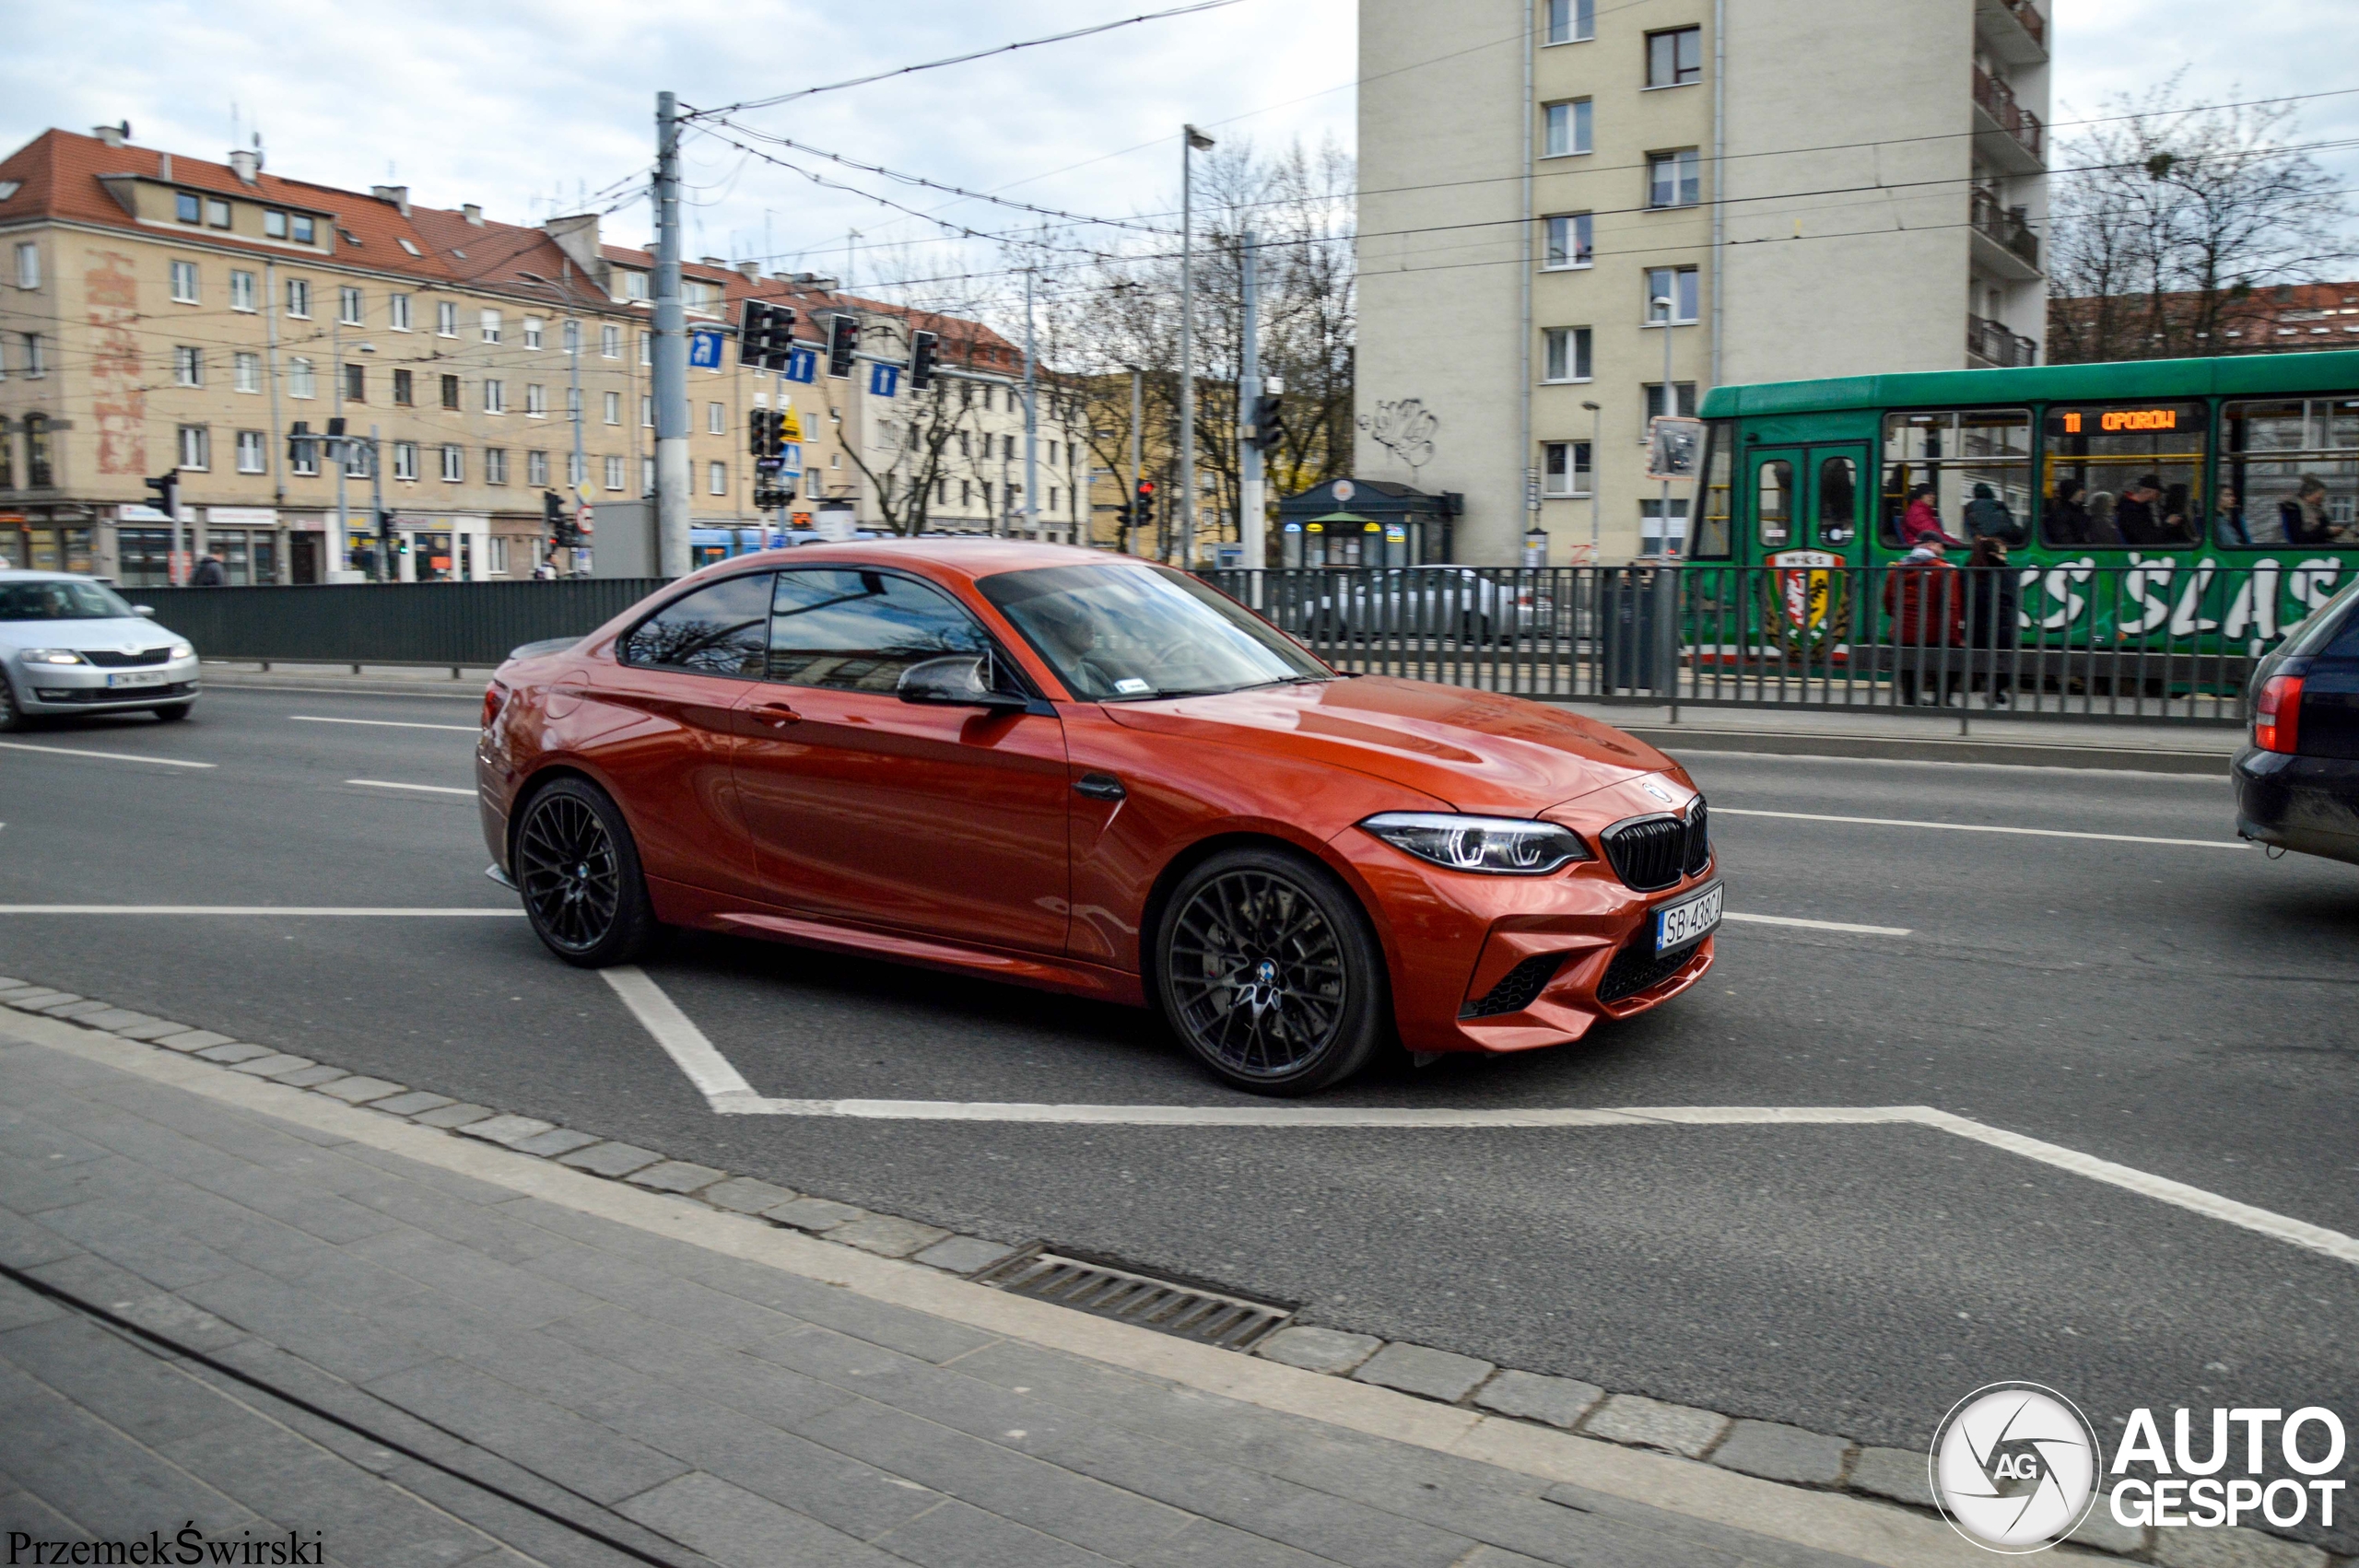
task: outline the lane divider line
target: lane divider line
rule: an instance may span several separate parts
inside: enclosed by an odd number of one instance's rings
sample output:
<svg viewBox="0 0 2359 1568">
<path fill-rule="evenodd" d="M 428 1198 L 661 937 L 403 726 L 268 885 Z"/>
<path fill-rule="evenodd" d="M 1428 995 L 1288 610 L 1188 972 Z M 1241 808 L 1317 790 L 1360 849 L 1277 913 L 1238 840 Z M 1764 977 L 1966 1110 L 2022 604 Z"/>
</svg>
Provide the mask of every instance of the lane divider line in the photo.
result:
<svg viewBox="0 0 2359 1568">
<path fill-rule="evenodd" d="M 2197 839 L 2052 829 L 2011 825 L 1979 825 L 1735 808 L 1714 802 L 1709 809 L 1715 816 L 1731 815 L 1966 832 L 1987 833 L 2248 851 L 2252 847 L 2240 840 Z"/>
<path fill-rule="evenodd" d="M 1819 930 L 1857 934 L 1905 937 L 1914 934 L 1912 929 L 1787 917 L 1724 911 L 1721 918 L 1725 921 Z"/>
<path fill-rule="evenodd" d="M 217 766 L 215 763 L 156 756 L 12 742 L 0 741 L 0 747 L 17 751 L 150 764 L 160 766 L 210 770 Z"/>
<path fill-rule="evenodd" d="M 440 731 L 475 734 L 479 732 L 477 726 L 439 724 L 413 721 L 400 721 L 302 715 L 289 715 L 289 721 L 295 721 Z"/>
<path fill-rule="evenodd" d="M 346 785 L 456 796 L 475 797 L 478 791 L 471 788 L 458 788 L 360 778 L 352 778 L 342 781 Z"/>
<path fill-rule="evenodd" d="M 2358 1266 L 2359 1239 L 2158 1176 L 1926 1106 L 1858 1106 L 1465 1107 L 1317 1106 L 1290 1103 L 1209 1106 L 772 1098 L 761 1096 L 650 976 L 637 966 L 616 966 L 600 974 L 718 1114 L 1032 1125 L 1426 1129 L 1539 1128 L 1905 1125 L 1945 1132 Z"/>
<path fill-rule="evenodd" d="M 284 917 L 323 918 L 481 918 L 522 919 L 525 911 L 516 908 L 388 907 L 195 906 L 190 905 L 144 906 L 0 904 L 0 915 L 176 916 Z"/>
</svg>

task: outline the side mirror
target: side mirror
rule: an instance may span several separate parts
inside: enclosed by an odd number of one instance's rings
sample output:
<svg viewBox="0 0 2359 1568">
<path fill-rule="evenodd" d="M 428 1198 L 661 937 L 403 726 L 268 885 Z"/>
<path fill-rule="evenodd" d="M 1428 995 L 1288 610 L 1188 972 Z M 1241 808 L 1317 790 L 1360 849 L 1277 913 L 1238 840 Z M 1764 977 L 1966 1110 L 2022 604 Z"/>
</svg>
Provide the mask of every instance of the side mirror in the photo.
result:
<svg viewBox="0 0 2359 1568">
<path fill-rule="evenodd" d="M 144 604 L 135 604 L 131 607 L 136 614 L 143 617 L 153 618 L 156 614 L 155 609 L 151 606 Z"/>
<path fill-rule="evenodd" d="M 903 702 L 942 706 L 978 707 L 997 709 L 1020 709 L 1028 706 L 1027 698 L 996 688 L 992 680 L 988 657 L 953 655 L 923 661 L 907 667 L 897 682 L 896 694 Z"/>
</svg>

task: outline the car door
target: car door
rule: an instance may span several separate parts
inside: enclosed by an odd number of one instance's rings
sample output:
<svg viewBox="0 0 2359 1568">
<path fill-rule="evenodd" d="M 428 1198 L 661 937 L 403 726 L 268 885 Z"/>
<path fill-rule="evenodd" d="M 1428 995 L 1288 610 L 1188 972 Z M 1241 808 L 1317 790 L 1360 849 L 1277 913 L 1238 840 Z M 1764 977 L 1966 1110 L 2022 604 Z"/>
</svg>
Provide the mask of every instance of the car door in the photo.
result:
<svg viewBox="0 0 2359 1568">
<path fill-rule="evenodd" d="M 900 673 L 915 662 L 958 653 L 998 654 L 980 623 L 945 591 L 908 574 L 863 567 L 782 569 L 774 589 L 765 688 L 745 706 L 734 767 L 762 878 L 773 902 L 827 919 L 887 926 L 964 943 L 1062 953 L 1067 937 L 1069 781 L 1062 723 L 1045 702 L 1015 711 L 903 703 L 895 693 Z"/>
<path fill-rule="evenodd" d="M 757 572 L 710 582 L 666 603 L 616 638 L 615 658 L 559 682 L 550 703 L 549 749 L 572 752 L 596 768 L 626 813 L 649 877 L 755 897 L 755 857 L 736 803 L 732 755 L 736 746 L 736 708 L 759 687 L 772 574 Z"/>
</svg>

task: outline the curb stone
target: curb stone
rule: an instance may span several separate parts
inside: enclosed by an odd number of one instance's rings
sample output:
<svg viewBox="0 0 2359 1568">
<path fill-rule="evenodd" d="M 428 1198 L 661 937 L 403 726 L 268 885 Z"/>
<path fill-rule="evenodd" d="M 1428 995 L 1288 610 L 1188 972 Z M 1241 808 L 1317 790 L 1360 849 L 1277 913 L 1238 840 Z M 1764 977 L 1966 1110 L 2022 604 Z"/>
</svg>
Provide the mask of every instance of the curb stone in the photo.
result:
<svg viewBox="0 0 2359 1568">
<path fill-rule="evenodd" d="M 1855 1445 L 1845 1438 L 1598 1387 L 1576 1379 L 1508 1369 L 1453 1352 L 1322 1327 L 1291 1323 L 1264 1337 L 1249 1353 L 1315 1373 L 1343 1376 L 1453 1405 L 1707 1462 L 1779 1484 L 1848 1492 L 1932 1512 L 1926 1457 L 1919 1450 Z M 215 1059 L 217 1065 L 452 1133 L 475 1136 L 568 1167 L 658 1190 L 959 1276 L 977 1274 L 1016 1252 L 1015 1246 L 813 1196 L 542 1120 L 435 1094 L 100 1002 L 99 1010 L 60 1019 L 129 1042 Z M 2074 1546 L 2174 1568 L 2359 1568 L 2359 1558 L 2332 1557 L 2317 1547 L 2246 1527 L 2159 1532 L 2117 1526 L 2100 1503 L 2071 1539 Z M 54 1006 L 87 999 L 0 977 L 0 1006 L 39 1015 Z M 111 1014 L 128 1021 L 100 1030 L 90 1021 Z"/>
</svg>

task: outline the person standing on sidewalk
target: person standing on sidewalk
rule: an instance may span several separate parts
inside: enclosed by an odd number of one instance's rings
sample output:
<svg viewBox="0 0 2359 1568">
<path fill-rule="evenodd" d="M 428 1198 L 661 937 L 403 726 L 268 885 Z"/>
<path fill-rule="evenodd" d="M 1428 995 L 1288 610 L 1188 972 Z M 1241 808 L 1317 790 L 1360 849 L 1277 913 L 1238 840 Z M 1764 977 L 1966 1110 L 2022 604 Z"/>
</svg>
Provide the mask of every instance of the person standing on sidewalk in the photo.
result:
<svg viewBox="0 0 2359 1568">
<path fill-rule="evenodd" d="M 1966 600 L 1960 570 L 1944 559 L 1944 546 L 1938 538 L 1920 542 L 1907 558 L 1889 571 L 1884 592 L 1884 606 L 1892 618 L 1892 641 L 1895 655 L 1895 682 L 1902 705 L 1918 704 L 1920 672 L 1931 669 L 1934 702 L 1945 705 L 1951 684 L 1947 650 L 1963 643 Z"/>
<path fill-rule="evenodd" d="M 2009 706 L 2012 679 L 2009 654 L 2017 646 L 2020 586 L 2016 571 L 2008 565 L 2008 546 L 1993 534 L 1983 534 L 1976 538 L 1967 565 L 1967 645 L 1975 649 L 1972 688 L 1987 687 L 1991 706 Z"/>
</svg>

